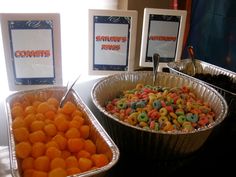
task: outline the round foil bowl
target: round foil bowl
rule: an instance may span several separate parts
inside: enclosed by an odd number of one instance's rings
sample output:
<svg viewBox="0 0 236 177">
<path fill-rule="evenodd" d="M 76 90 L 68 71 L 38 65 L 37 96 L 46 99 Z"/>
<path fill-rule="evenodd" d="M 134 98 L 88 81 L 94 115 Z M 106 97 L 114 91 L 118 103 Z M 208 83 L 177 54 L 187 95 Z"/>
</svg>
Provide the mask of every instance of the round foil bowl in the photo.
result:
<svg viewBox="0 0 236 177">
<path fill-rule="evenodd" d="M 176 87 L 189 86 L 193 89 L 197 97 L 208 103 L 215 113 L 215 121 L 206 127 L 189 132 L 178 131 L 176 132 L 168 132 L 148 130 L 131 125 L 115 117 L 105 110 L 105 104 L 110 100 L 120 95 L 122 91 L 135 88 L 138 83 L 153 85 L 153 77 L 152 72 L 146 71 L 142 72 L 137 70 L 133 72 L 129 72 L 111 75 L 101 79 L 93 87 L 91 93 L 92 101 L 101 114 L 100 120 L 102 121 L 103 126 L 117 145 L 121 153 L 121 155 L 138 157 L 148 159 L 156 159 L 167 160 L 176 158 L 185 157 L 199 150 L 207 140 L 215 128 L 225 119 L 228 110 L 228 106 L 224 98 L 213 88 L 203 83 L 196 80 L 192 80 L 182 76 L 170 73 L 158 72 L 155 84 L 155 86 L 167 87 L 172 88 Z"/>
</svg>

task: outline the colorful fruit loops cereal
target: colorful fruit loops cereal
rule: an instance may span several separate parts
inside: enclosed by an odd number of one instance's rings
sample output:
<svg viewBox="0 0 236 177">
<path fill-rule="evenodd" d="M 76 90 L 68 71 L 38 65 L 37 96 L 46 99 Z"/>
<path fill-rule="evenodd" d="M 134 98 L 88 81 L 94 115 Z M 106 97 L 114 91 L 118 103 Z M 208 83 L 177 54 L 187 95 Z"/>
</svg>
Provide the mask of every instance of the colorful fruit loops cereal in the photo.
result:
<svg viewBox="0 0 236 177">
<path fill-rule="evenodd" d="M 100 153 L 97 151 L 98 147 L 95 142 L 91 138 L 90 125 L 86 122 L 84 113 L 78 109 L 76 105 L 72 101 L 67 101 L 62 108 L 59 108 L 59 101 L 54 97 L 38 98 L 35 96 L 30 97 L 25 97 L 11 104 L 12 124 L 12 131 L 14 136 L 16 156 L 18 159 L 20 171 L 22 172 L 22 177 L 64 177 L 75 174 L 79 174 L 91 170 L 105 166 L 109 163 L 109 159 L 106 153 Z"/>
<path fill-rule="evenodd" d="M 158 131 L 171 132 L 181 131 L 186 132 L 190 132 L 209 125 L 210 123 L 214 122 L 215 116 L 214 111 L 210 108 L 209 104 L 198 98 L 196 96 L 190 87 L 184 86 L 180 88 L 172 88 L 153 86 L 149 85 L 145 85 L 138 83 L 134 89 L 123 91 L 123 93 L 116 98 L 108 102 L 105 107 L 106 111 L 107 111 L 119 119 L 131 125 L 150 130 Z"/>
</svg>

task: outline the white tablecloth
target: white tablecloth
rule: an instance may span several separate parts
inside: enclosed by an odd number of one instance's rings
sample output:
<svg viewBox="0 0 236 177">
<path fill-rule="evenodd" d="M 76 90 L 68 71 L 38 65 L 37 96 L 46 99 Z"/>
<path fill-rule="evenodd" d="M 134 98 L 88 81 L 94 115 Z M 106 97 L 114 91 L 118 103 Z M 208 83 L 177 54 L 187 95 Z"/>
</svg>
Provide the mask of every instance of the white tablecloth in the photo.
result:
<svg viewBox="0 0 236 177">
<path fill-rule="evenodd" d="M 12 177 L 10 169 L 10 165 L 9 154 L 8 146 L 0 146 L 0 177 Z"/>
</svg>

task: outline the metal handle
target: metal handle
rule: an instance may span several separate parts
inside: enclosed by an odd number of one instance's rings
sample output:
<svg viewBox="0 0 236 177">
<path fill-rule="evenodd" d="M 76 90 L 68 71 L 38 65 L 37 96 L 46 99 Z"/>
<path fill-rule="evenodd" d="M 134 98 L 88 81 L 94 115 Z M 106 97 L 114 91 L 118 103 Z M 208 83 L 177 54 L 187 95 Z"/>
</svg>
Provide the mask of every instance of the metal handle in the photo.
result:
<svg viewBox="0 0 236 177">
<path fill-rule="evenodd" d="M 188 46 L 188 52 L 192 62 L 193 66 L 193 74 L 194 76 L 196 72 L 196 68 L 195 55 L 193 46 Z"/>
<path fill-rule="evenodd" d="M 188 51 L 189 55 L 192 60 L 192 61 L 195 65 L 195 55 L 193 46 L 188 46 Z"/>
<path fill-rule="evenodd" d="M 158 67 L 159 65 L 160 55 L 158 53 L 154 53 L 153 56 L 152 61 L 153 59 L 153 85 L 155 85 L 157 74 Z"/>
<path fill-rule="evenodd" d="M 193 46 L 188 46 L 188 51 L 191 58 L 194 58 L 194 50 Z"/>
<path fill-rule="evenodd" d="M 68 82 L 67 85 L 67 91 L 66 92 L 60 101 L 59 105 L 60 109 L 63 105 L 66 98 L 68 94 L 75 84 L 80 77 L 80 74 L 76 79 L 75 81 L 74 79 L 74 81 L 70 87 L 69 86 Z"/>
</svg>

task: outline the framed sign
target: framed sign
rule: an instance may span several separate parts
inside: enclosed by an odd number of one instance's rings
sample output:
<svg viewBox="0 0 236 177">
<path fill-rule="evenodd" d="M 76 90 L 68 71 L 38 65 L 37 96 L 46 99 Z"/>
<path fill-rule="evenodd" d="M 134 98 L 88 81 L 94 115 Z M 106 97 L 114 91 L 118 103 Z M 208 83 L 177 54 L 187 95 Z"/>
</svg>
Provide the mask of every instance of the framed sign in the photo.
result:
<svg viewBox="0 0 236 177">
<path fill-rule="evenodd" d="M 186 18 L 187 12 L 183 10 L 159 9 L 145 8 L 144 13 L 142 33 L 141 51 L 140 58 L 140 66 L 145 67 L 151 67 L 153 66 L 152 62 L 152 58 L 154 53 L 158 53 L 160 56 L 159 72 L 164 67 L 165 67 L 167 62 L 175 61 L 180 59 L 182 50 L 183 37 L 185 28 Z"/>
<path fill-rule="evenodd" d="M 134 66 L 135 48 L 136 29 L 137 23 L 137 11 L 106 10 L 94 10 L 90 9 L 89 12 L 89 74 L 94 75 L 103 75 L 121 72 L 129 71 L 133 70 Z"/>
<path fill-rule="evenodd" d="M 30 89 L 52 85 L 62 85 L 61 49 L 60 42 L 60 18 L 59 14 L 1 14 L 1 23 L 3 42 L 7 69 L 8 79 L 10 90 L 20 90 L 30 88 Z"/>
</svg>

